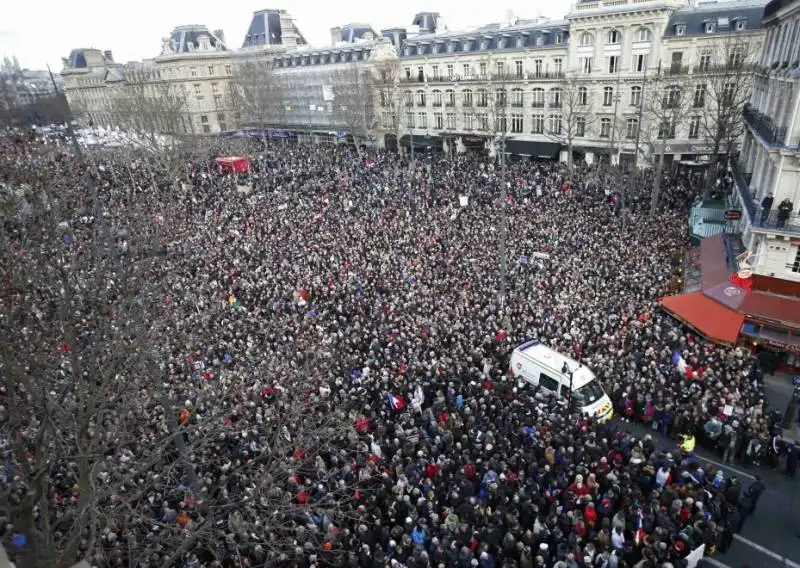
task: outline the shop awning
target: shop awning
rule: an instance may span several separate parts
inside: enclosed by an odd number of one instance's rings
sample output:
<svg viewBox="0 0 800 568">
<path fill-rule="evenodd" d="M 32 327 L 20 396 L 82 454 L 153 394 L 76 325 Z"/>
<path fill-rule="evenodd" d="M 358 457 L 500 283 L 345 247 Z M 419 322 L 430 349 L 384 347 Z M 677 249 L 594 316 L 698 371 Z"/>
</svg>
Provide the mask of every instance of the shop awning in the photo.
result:
<svg viewBox="0 0 800 568">
<path fill-rule="evenodd" d="M 506 147 L 506 152 L 510 154 L 530 156 L 536 158 L 554 159 L 558 157 L 562 146 L 558 143 L 552 142 L 527 141 L 521 140 L 507 139 L 505 143 Z"/>
<path fill-rule="evenodd" d="M 662 307 L 673 316 L 709 339 L 713 341 L 730 344 L 735 344 L 739 335 L 744 319 L 742 314 L 728 308 L 704 295 L 701 291 L 691 293 L 664 297 L 661 301 Z"/>
</svg>

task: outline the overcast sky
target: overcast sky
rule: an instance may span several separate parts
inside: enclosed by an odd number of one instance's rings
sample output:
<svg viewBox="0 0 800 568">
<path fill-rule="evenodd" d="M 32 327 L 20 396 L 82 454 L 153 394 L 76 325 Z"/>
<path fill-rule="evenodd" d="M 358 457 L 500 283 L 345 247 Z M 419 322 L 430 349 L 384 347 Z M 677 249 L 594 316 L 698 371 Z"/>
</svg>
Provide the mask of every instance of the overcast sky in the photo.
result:
<svg viewBox="0 0 800 568">
<path fill-rule="evenodd" d="M 124 62 L 157 56 L 160 52 L 161 38 L 167 36 L 174 26 L 185 24 L 204 24 L 211 30 L 222 29 L 230 46 L 240 47 L 254 10 L 268 8 L 288 8 L 301 31 L 312 45 L 330 44 L 330 27 L 354 22 L 366 22 L 378 29 L 411 24 L 414 14 L 423 11 L 439 11 L 450 30 L 504 20 L 508 9 L 519 18 L 530 18 L 539 15 L 559 19 L 567 12 L 572 0 L 555 0 L 535 2 L 519 0 L 465 2 L 453 0 L 409 0 L 402 2 L 377 2 L 365 0 L 296 0 L 282 4 L 277 0 L 236 0 L 225 2 L 206 0 L 139 0 L 121 4 L 97 0 L 6 0 L 0 21 L 0 56 L 16 54 L 22 66 L 33 69 L 43 69 L 48 64 L 56 71 L 61 69 L 61 57 L 66 57 L 72 48 L 87 47 L 113 50 L 115 61 Z"/>
</svg>

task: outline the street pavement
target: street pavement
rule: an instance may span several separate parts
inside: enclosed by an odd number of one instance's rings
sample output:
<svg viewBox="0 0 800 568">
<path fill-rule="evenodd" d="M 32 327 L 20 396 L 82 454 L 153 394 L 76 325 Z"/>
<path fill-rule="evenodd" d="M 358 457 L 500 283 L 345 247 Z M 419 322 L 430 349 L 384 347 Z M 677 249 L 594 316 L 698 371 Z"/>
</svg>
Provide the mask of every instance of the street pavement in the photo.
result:
<svg viewBox="0 0 800 568">
<path fill-rule="evenodd" d="M 695 453 L 699 459 L 723 469 L 727 476 L 736 475 L 744 490 L 753 480 L 753 474 L 760 474 L 766 486 L 754 514 L 749 518 L 726 554 L 717 553 L 713 557 L 702 560 L 703 568 L 741 568 L 745 566 L 752 568 L 800 568 L 800 494 L 800 478 L 796 477 L 793 483 L 785 474 L 762 467 L 745 468 L 738 464 L 733 466 L 723 465 L 719 456 L 701 449 Z M 640 424 L 624 422 L 615 417 L 617 427 L 639 437 L 651 434 L 655 442 L 664 449 L 676 448 L 675 442 L 656 433 Z"/>
</svg>

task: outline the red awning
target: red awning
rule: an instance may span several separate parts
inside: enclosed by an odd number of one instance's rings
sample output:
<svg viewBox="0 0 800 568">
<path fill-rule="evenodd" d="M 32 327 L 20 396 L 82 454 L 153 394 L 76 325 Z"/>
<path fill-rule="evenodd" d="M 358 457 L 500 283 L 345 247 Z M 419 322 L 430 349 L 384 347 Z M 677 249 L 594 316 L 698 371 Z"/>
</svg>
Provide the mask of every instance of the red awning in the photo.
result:
<svg viewBox="0 0 800 568">
<path fill-rule="evenodd" d="M 712 299 L 705 296 L 701 291 L 691 293 L 664 297 L 661 302 L 663 308 L 678 319 L 711 340 L 724 343 L 735 344 L 739 335 L 744 319 L 744 315 L 726 307 Z"/>
</svg>

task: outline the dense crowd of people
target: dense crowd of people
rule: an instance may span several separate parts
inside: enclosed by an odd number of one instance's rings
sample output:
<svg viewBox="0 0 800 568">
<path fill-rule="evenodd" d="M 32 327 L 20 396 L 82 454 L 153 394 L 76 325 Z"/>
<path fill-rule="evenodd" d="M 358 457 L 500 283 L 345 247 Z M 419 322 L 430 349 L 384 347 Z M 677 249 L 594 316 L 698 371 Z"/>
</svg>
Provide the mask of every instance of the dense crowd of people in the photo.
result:
<svg viewBox="0 0 800 568">
<path fill-rule="evenodd" d="M 158 352 L 160 375 L 125 378 L 141 390 L 128 404 L 124 426 L 100 417 L 90 427 L 105 428 L 109 442 L 91 483 L 110 488 L 96 506 L 123 512 L 103 520 L 71 519 L 93 529 L 82 532 L 74 551 L 95 566 L 124 566 L 133 556 L 141 567 L 282 566 L 598 568 L 678 568 L 697 547 L 725 550 L 765 489 L 760 480 L 746 488 L 664 442 L 662 435 L 703 434 L 728 459 L 750 464 L 769 454 L 776 436 L 759 385 L 759 368 L 745 349 L 710 344 L 660 311 L 657 303 L 682 266 L 687 210 L 698 192 L 688 180 L 665 174 L 657 220 L 647 217 L 649 179 L 626 179 L 627 194 L 618 194 L 619 176 L 583 165 L 571 176 L 560 163 L 510 163 L 504 179 L 494 159 L 480 155 L 447 156 L 411 167 L 398 154 L 333 146 L 265 145 L 254 153 L 253 173 L 221 175 L 206 158 L 186 157 L 179 174 L 145 153 L 95 151 L 84 168 L 68 148 L 11 140 L 0 151 L 0 180 L 10 188 L 46 189 L 85 204 L 88 179 L 103 207 L 73 212 L 61 241 L 33 250 L 28 217 L 4 213 L 5 241 L 13 250 L 68 259 L 103 235 L 98 219 L 114 224 L 112 238 L 132 271 L 146 251 L 157 256 L 162 313 L 147 313 L 148 330 L 158 329 L 158 342 L 125 347 Z M 37 435 L 48 426 L 38 418 L 20 427 L 13 396 L 24 396 L 29 383 L 19 383 L 16 394 L 2 388 L 4 513 L 2 539 L 12 553 L 23 559 L 45 522 L 56 525 L 89 489 L 73 464 L 50 464 L 35 521 L 14 516 L 29 487 L 17 461 L 36 452 Z M 630 435 L 610 423 L 598 425 L 572 413 L 547 393 L 520 387 L 507 373 L 510 352 L 532 337 L 588 366 L 601 379 L 621 419 L 643 423 L 653 435 Z M 71 380 L 79 345 L 65 329 L 56 344 L 63 360 L 58 381 Z M 114 207 L 134 202 L 148 204 L 152 219 L 125 219 Z M 154 462 L 154 446 L 173 433 L 169 460 Z M 151 464 L 134 476 L 132 464 Z M 796 468 L 796 451 L 784 467 Z M 80 341 L 103 342 L 89 333 Z"/>
</svg>

